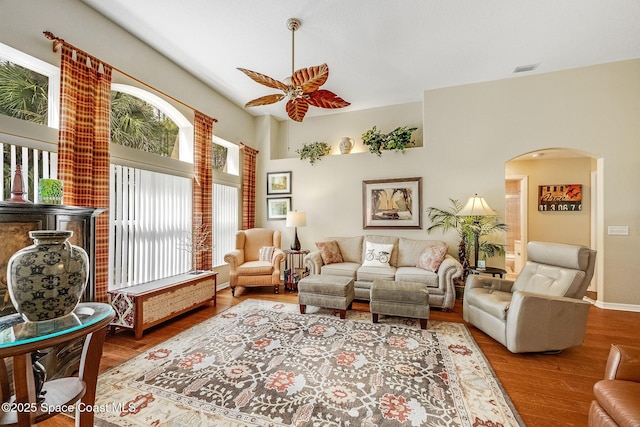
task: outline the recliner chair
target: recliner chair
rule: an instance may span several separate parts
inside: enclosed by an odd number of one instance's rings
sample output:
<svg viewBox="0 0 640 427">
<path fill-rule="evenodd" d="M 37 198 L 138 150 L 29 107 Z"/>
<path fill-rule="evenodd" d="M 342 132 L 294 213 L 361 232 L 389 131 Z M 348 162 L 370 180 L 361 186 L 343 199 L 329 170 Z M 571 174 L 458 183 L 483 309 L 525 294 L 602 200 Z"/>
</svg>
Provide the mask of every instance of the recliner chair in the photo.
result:
<svg viewBox="0 0 640 427">
<path fill-rule="evenodd" d="M 281 249 L 281 231 L 261 228 L 254 228 L 246 230 L 241 230 L 236 233 L 236 249 L 226 254 L 223 259 L 231 266 L 229 276 L 232 295 L 235 296 L 235 289 L 238 285 L 243 287 L 256 286 L 274 286 L 274 293 L 279 293 L 280 277 L 280 266 L 285 257 L 284 253 Z M 274 248 L 263 252 L 269 259 L 261 259 L 261 248 Z"/>
<path fill-rule="evenodd" d="M 593 276 L 595 265 L 596 251 L 582 246 L 554 243 L 528 242 L 528 261 L 515 281 L 471 274 L 466 281 L 463 304 L 463 318 L 504 345 L 512 353 L 531 352 L 556 352 L 568 348 L 581 345 L 585 337 L 588 312 L 591 304 L 582 299 Z"/>
<path fill-rule="evenodd" d="M 607 361 L 604 379 L 597 382 L 593 388 L 595 397 L 590 406 L 588 426 L 593 427 L 626 426 L 640 426 L 640 347 L 635 347 L 624 345 L 612 345 Z"/>
</svg>

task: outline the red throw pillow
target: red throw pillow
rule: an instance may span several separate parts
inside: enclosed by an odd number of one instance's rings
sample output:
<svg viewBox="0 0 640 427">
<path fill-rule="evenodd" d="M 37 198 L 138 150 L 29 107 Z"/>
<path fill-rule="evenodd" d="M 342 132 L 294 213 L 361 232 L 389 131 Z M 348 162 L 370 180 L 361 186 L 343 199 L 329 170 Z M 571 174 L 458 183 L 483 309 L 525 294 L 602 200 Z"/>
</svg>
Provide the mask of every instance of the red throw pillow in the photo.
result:
<svg viewBox="0 0 640 427">
<path fill-rule="evenodd" d="M 320 251 L 321 257 L 324 264 L 340 263 L 344 262 L 338 245 L 336 241 L 327 241 L 323 242 L 316 242 L 316 245 Z"/>
</svg>

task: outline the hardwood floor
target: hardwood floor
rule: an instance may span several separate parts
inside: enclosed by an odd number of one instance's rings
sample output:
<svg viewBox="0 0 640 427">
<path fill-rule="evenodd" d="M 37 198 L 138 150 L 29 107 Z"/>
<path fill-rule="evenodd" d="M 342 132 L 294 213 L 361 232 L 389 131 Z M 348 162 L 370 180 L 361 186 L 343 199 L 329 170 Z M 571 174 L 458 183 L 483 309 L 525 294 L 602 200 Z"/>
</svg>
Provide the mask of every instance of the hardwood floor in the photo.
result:
<svg viewBox="0 0 640 427">
<path fill-rule="evenodd" d="M 602 378 L 610 345 L 615 343 L 640 346 L 640 335 L 637 330 L 640 323 L 640 313 L 604 310 L 592 306 L 589 314 L 587 336 L 582 346 L 566 350 L 556 355 L 528 354 L 512 354 L 501 345 L 474 327 L 469 326 L 472 335 L 487 358 L 507 393 L 527 426 L 535 427 L 562 426 L 587 426 L 589 402 L 593 399 L 592 388 L 594 383 Z M 218 292 L 217 307 L 207 306 L 145 331 L 143 339 L 135 340 L 132 332 L 122 331 L 107 337 L 100 367 L 101 371 L 111 368 L 125 361 L 186 329 L 211 317 L 248 298 L 297 303 L 297 294 L 283 293 L 275 295 L 270 287 L 259 288 L 237 289 L 236 297 L 232 297 L 229 288 Z M 453 312 L 445 312 L 435 309 L 431 311 L 430 319 L 463 323 L 461 300 L 457 300 Z M 70 418 L 60 415 L 40 424 L 47 427 L 74 426 Z M 368 311 L 368 303 L 354 302 L 353 310 Z"/>
</svg>

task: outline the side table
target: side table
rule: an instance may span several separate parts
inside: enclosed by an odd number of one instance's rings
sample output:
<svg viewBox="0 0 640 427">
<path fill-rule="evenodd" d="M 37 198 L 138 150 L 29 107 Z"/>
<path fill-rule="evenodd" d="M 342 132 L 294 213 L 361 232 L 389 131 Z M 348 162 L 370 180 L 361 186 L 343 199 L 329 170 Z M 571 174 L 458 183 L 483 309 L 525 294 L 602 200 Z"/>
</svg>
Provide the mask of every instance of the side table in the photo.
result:
<svg viewBox="0 0 640 427">
<path fill-rule="evenodd" d="M 498 276 L 502 279 L 507 272 L 506 271 L 506 270 L 494 267 L 478 268 L 474 266 L 469 266 L 468 270 L 473 274 L 491 274 L 493 278 L 494 277 Z"/>
<path fill-rule="evenodd" d="M 93 408 L 94 404 L 99 365 L 102 354 L 102 348 L 108 326 L 115 314 L 110 305 L 101 303 L 80 303 L 73 313 L 62 318 L 41 322 L 25 322 L 19 313 L 0 318 L 0 381 L 2 396 L 2 409 L 0 413 L 0 425 L 32 426 L 57 414 L 68 405 L 72 405 L 80 399 L 81 405 L 76 406 L 75 426 L 92 426 L 94 418 Z M 32 357 L 39 350 L 77 339 L 85 337 L 80 363 L 80 371 L 78 377 L 61 378 L 42 383 L 45 373 L 40 374 L 35 378 L 34 370 L 38 371 Z M 4 358 L 12 357 L 15 396 L 9 396 L 9 380 Z M 35 389 L 42 387 L 41 394 Z"/>
<path fill-rule="evenodd" d="M 303 250 L 284 250 L 285 256 L 284 285 L 284 291 L 293 292 L 297 291 L 297 287 L 298 281 L 309 274 L 308 270 L 304 268 L 303 260 L 305 255 L 311 251 L 302 249 Z"/>
</svg>

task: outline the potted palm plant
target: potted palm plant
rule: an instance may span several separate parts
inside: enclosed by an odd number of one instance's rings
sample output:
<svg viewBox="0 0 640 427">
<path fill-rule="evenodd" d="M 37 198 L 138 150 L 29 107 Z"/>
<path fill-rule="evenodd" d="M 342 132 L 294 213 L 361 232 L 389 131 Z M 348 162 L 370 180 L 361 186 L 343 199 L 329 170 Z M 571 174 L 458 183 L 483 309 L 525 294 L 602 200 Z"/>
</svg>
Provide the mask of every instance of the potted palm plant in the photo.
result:
<svg viewBox="0 0 640 427">
<path fill-rule="evenodd" d="M 463 206 L 457 199 L 449 199 L 451 203 L 451 207 L 447 210 L 440 209 L 435 207 L 429 207 L 427 210 L 428 217 L 432 224 L 427 230 L 428 233 L 433 230 L 440 229 L 444 232 L 454 228 L 458 233 L 460 237 L 459 250 L 458 252 L 460 261 L 465 271 L 465 278 L 468 273 L 470 253 L 474 245 L 476 234 L 479 240 L 479 252 L 488 257 L 492 257 L 496 255 L 504 255 L 505 251 L 504 245 L 495 243 L 481 237 L 508 230 L 508 225 L 500 221 L 498 216 L 464 216 L 459 214 Z"/>
</svg>

